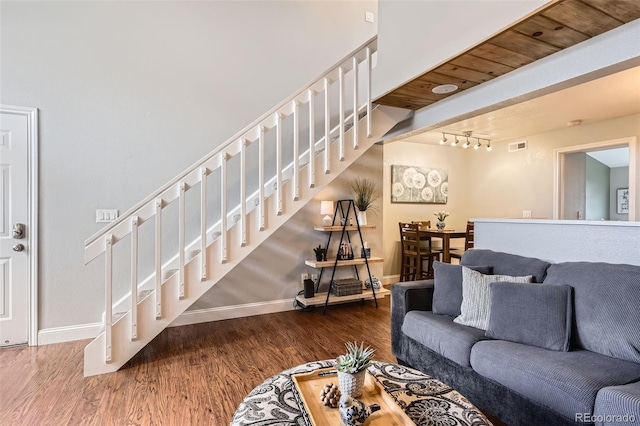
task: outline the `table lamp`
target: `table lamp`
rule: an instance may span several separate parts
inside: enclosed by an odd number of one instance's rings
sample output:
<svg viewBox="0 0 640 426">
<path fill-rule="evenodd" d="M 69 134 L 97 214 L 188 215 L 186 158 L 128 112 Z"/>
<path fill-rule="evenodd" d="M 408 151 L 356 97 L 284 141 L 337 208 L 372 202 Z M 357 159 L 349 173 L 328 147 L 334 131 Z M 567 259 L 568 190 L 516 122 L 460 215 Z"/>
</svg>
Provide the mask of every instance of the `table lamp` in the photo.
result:
<svg viewBox="0 0 640 426">
<path fill-rule="evenodd" d="M 323 218 L 322 221 L 323 226 L 331 226 L 333 219 L 331 215 L 333 215 L 334 211 L 334 205 L 332 201 L 321 201 L 321 210 L 320 214 L 325 215 Z"/>
</svg>

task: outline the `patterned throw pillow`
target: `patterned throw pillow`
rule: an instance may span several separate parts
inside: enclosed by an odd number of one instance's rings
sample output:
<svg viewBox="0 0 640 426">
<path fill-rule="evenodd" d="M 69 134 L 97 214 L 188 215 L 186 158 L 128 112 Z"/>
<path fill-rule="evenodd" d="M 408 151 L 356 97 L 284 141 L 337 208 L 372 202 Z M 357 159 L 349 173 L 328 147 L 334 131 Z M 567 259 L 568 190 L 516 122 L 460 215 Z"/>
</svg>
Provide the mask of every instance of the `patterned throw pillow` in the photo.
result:
<svg viewBox="0 0 640 426">
<path fill-rule="evenodd" d="M 492 275 L 486 275 L 463 266 L 463 284 L 462 282 L 463 298 L 461 308 L 461 314 L 454 319 L 454 322 L 484 330 L 488 328 L 491 307 L 490 288 L 490 283 L 496 282 L 532 283 L 532 275 L 524 276 Z"/>
</svg>

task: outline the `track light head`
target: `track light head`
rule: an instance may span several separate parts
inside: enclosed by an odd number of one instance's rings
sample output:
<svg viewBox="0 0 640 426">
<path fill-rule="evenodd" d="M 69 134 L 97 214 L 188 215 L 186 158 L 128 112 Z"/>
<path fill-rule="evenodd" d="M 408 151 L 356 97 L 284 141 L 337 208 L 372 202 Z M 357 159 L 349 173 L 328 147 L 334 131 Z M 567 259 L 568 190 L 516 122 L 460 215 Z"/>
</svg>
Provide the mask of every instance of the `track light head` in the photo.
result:
<svg viewBox="0 0 640 426">
<path fill-rule="evenodd" d="M 440 145 L 444 145 L 447 141 L 445 134 L 443 132 L 442 137 L 442 138 L 439 142 Z"/>
<path fill-rule="evenodd" d="M 470 142 L 468 137 L 466 137 L 466 141 L 463 145 L 463 148 L 466 149 L 470 146 Z"/>
<path fill-rule="evenodd" d="M 474 150 L 478 150 L 481 146 L 481 144 L 479 138 L 478 141 L 476 145 L 474 146 Z"/>
<path fill-rule="evenodd" d="M 455 140 L 451 142 L 451 146 L 453 147 L 457 146 L 459 142 L 457 138 L 459 137 L 456 134 L 455 136 Z"/>
<path fill-rule="evenodd" d="M 492 150 L 491 143 L 490 145 L 490 140 L 489 140 L 486 148 L 488 152 L 491 152 Z"/>
</svg>

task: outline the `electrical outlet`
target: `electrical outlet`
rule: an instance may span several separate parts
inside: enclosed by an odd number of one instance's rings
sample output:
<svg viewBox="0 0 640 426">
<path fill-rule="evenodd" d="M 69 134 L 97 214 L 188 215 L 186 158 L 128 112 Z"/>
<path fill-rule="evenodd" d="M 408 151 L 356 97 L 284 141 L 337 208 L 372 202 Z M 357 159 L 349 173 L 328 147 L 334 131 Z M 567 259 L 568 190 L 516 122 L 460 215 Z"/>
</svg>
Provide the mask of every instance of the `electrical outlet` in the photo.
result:
<svg viewBox="0 0 640 426">
<path fill-rule="evenodd" d="M 531 218 L 531 210 L 523 210 L 522 217 L 525 218 Z"/>
<path fill-rule="evenodd" d="M 304 284 L 304 281 L 309 278 L 309 274 L 307 273 L 302 273 L 301 276 L 301 283 Z"/>
<path fill-rule="evenodd" d="M 311 280 L 315 283 L 317 282 L 318 278 L 318 274 L 315 274 L 315 273 L 311 275 Z"/>
</svg>

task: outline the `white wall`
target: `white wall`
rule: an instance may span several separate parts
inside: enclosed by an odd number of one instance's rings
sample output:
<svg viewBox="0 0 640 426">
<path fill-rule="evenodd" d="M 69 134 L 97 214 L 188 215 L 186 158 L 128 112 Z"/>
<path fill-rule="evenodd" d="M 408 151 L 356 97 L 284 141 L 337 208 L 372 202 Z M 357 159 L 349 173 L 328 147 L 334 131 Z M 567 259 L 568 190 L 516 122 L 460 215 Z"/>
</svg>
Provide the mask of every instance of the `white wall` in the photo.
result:
<svg viewBox="0 0 640 426">
<path fill-rule="evenodd" d="M 0 103 L 36 107 L 40 109 L 40 329 L 100 321 L 103 306 L 103 287 L 100 261 L 83 266 L 84 240 L 101 228 L 95 221 L 95 208 L 126 210 L 316 76 L 375 34 L 376 25 L 364 22 L 365 10 L 377 11 L 376 1 L 304 2 L 271 1 L 159 2 L 2 2 L 1 30 Z M 293 274 L 286 271 L 272 281 L 279 284 Z M 238 276 L 255 266 L 250 262 L 238 268 Z"/>
<path fill-rule="evenodd" d="M 582 152 L 565 154 L 563 172 L 564 189 L 561 219 L 575 220 L 584 218 L 586 207 L 586 163 L 586 153 Z"/>
<path fill-rule="evenodd" d="M 418 1 L 396 0 L 379 0 L 379 61 L 374 73 L 372 89 L 375 99 L 396 87 L 459 54 L 471 46 L 487 39 L 550 1 L 546 0 L 531 0 L 509 1 L 478 0 L 454 1 L 440 0 Z"/>
<path fill-rule="evenodd" d="M 609 220 L 610 200 L 610 168 L 592 157 L 587 155 L 586 158 L 586 197 L 585 220 Z"/>
<path fill-rule="evenodd" d="M 555 149 L 565 147 L 640 135 L 640 114 L 573 127 L 570 127 L 542 134 L 523 136 L 516 140 L 528 140 L 528 150 L 509 153 L 506 146 L 515 139 L 493 144 L 494 148 L 491 153 L 475 153 L 480 155 L 475 156 L 469 153 L 468 169 L 469 185 L 473 190 L 469 191 L 469 216 L 489 218 L 522 218 L 522 210 L 531 210 L 534 218 L 553 218 L 553 158 Z"/>
<path fill-rule="evenodd" d="M 621 214 L 617 213 L 617 189 L 629 187 L 629 166 L 624 167 L 616 167 L 610 169 L 610 210 L 609 214 L 611 220 L 619 220 L 628 221 L 628 213 Z"/>
<path fill-rule="evenodd" d="M 475 219 L 475 247 L 542 259 L 553 263 L 579 261 L 600 262 L 619 264 L 640 265 L 640 222 L 581 221 L 559 220 L 523 220 Z"/>
<path fill-rule="evenodd" d="M 433 213 L 440 210 L 450 211 L 451 215 L 446 221 L 448 227 L 463 229 L 469 217 L 468 210 L 469 175 L 467 171 L 468 151 L 446 147 L 420 144 L 402 141 L 384 144 L 384 157 L 383 180 L 384 195 L 383 199 L 384 227 L 383 235 L 384 249 L 384 275 L 389 276 L 399 274 L 400 264 L 399 222 L 408 222 L 420 220 L 430 220 L 434 227 L 436 219 Z M 446 205 L 436 204 L 409 204 L 391 203 L 391 165 L 404 165 L 445 169 L 449 169 L 449 197 Z"/>
</svg>

